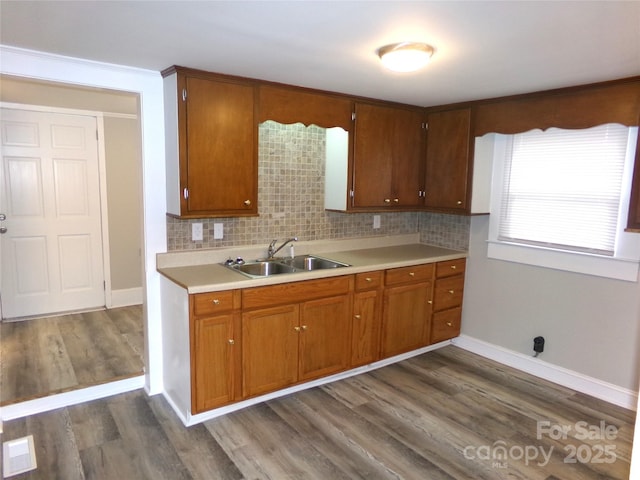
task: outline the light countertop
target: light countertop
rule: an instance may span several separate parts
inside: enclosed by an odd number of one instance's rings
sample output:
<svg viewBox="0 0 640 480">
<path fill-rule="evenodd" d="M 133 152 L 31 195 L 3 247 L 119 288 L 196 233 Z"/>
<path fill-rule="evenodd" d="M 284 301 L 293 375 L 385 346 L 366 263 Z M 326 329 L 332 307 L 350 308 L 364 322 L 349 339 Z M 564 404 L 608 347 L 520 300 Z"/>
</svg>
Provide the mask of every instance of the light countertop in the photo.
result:
<svg viewBox="0 0 640 480">
<path fill-rule="evenodd" d="M 167 278 L 186 289 L 189 294 L 261 286 L 359 273 L 376 270 L 416 265 L 463 258 L 467 256 L 465 252 L 417 243 L 338 251 L 319 251 L 318 256 L 345 263 L 351 265 L 346 267 L 277 275 L 261 278 L 251 278 L 217 263 L 193 265 L 160 267 L 158 271 Z"/>
</svg>

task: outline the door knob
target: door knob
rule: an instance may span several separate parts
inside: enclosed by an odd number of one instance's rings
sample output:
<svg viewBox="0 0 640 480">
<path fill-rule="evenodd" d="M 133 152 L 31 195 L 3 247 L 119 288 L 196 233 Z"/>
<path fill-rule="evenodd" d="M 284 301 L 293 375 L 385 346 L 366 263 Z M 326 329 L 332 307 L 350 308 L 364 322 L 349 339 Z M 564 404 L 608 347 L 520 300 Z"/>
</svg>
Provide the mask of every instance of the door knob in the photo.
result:
<svg viewBox="0 0 640 480">
<path fill-rule="evenodd" d="M 7 228 L 3 226 L 0 226 L 0 234 L 4 234 L 7 232 Z M 0 213 L 0 222 L 5 221 L 6 219 L 6 214 L 2 213 Z"/>
</svg>

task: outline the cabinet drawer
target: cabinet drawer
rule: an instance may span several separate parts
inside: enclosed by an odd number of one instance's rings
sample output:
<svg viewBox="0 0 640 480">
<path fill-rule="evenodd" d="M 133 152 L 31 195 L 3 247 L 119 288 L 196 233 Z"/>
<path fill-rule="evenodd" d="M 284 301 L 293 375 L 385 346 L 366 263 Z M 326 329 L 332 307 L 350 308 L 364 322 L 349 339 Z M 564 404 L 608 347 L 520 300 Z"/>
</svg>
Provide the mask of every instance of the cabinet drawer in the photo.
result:
<svg viewBox="0 0 640 480">
<path fill-rule="evenodd" d="M 303 281 L 298 281 L 270 286 L 259 287 L 246 289 L 242 291 L 242 305 L 243 309 L 247 309 L 285 304 L 297 303 L 309 300 L 345 294 L 351 293 L 353 286 L 353 274 L 325 279 Z"/>
<path fill-rule="evenodd" d="M 452 260 L 450 261 L 438 262 L 436 266 L 436 277 L 439 278 L 451 276 L 453 275 L 464 274 L 465 270 L 466 262 L 466 258 Z"/>
<path fill-rule="evenodd" d="M 383 285 L 383 271 L 375 271 L 373 272 L 369 272 L 357 274 L 355 276 L 355 291 L 363 291 L 377 288 Z"/>
<path fill-rule="evenodd" d="M 459 276 L 448 277 L 441 279 L 437 279 L 435 283 L 434 296 L 434 310 L 438 311 L 460 306 L 462 305 L 463 290 L 464 284 L 464 276 L 458 275 Z"/>
<path fill-rule="evenodd" d="M 458 336 L 460 333 L 461 319 L 461 306 L 443 311 L 434 313 L 432 320 L 431 343 L 436 343 Z"/>
<path fill-rule="evenodd" d="M 419 281 L 430 280 L 433 278 L 434 268 L 434 264 L 426 264 L 424 265 L 420 265 L 391 269 L 386 271 L 386 285 L 394 285 Z"/>
<path fill-rule="evenodd" d="M 225 291 L 197 294 L 191 295 L 192 301 L 194 316 L 199 316 L 215 314 L 231 311 L 240 307 L 239 296 L 239 291 L 235 290 Z"/>
</svg>

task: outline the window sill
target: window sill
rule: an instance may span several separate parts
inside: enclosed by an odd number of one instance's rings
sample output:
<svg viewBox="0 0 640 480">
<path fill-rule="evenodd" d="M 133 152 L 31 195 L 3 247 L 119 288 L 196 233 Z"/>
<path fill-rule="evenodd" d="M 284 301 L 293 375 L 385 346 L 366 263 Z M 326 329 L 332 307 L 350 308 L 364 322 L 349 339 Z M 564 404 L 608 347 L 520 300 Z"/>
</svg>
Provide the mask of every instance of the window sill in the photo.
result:
<svg viewBox="0 0 640 480">
<path fill-rule="evenodd" d="M 527 246 L 502 242 L 488 241 L 488 258 L 571 272 L 597 276 L 633 282 L 638 282 L 639 260 L 601 256 L 583 253 L 568 252 L 533 246 Z"/>
</svg>

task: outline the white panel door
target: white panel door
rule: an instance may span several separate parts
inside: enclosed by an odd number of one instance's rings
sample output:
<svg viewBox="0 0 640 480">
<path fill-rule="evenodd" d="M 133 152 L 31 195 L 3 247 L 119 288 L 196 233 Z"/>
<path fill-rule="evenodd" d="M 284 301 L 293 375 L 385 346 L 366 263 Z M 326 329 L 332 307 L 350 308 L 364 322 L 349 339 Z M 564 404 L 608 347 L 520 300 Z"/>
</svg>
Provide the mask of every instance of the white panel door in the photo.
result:
<svg viewBox="0 0 640 480">
<path fill-rule="evenodd" d="M 2 308 L 2 318 L 12 318 L 99 307 L 105 305 L 102 239 L 101 228 L 97 132 L 96 117 L 3 108 L 0 112 L 2 150 L 0 212 L 7 216 L 2 224 L 7 230 L 0 237 Z"/>
</svg>

